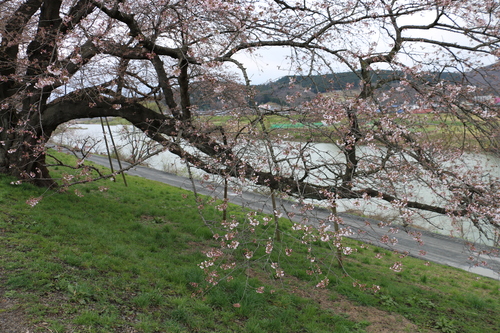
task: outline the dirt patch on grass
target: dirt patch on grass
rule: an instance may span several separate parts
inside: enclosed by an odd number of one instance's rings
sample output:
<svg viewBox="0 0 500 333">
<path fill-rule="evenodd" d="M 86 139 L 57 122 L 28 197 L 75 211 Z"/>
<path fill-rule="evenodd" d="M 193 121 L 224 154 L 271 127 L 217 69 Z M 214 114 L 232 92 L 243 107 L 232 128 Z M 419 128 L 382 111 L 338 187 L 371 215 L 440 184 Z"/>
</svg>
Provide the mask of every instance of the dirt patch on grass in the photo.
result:
<svg viewBox="0 0 500 333">
<path fill-rule="evenodd" d="M 20 306 L 18 302 L 14 298 L 8 297 L 7 289 L 1 286 L 6 286 L 6 280 L 4 271 L 0 266 L 0 332 L 5 333 L 24 333 L 29 332 L 29 327 L 25 324 L 27 321 L 23 310 Z M 0 229 L 0 237 L 4 235 L 6 229 Z M 5 242 L 3 242 L 1 246 L 5 246 Z"/>
<path fill-rule="evenodd" d="M 142 223 L 149 226 L 162 227 L 171 222 L 166 219 L 165 217 L 157 216 L 146 215 L 142 215 L 140 218 L 140 223 Z"/>
<path fill-rule="evenodd" d="M 6 293 L 6 289 L 0 287 L 0 332 L 5 333 L 23 333 L 30 332 L 30 327 L 26 326 L 27 320 L 23 310 L 15 299 L 7 297 Z M 0 273 L 0 283 L 4 284 L 4 280 L 1 276 L 1 271 Z"/>
<path fill-rule="evenodd" d="M 371 307 L 357 305 L 343 296 L 339 296 L 334 300 L 331 299 L 331 295 L 323 289 L 313 288 L 298 280 L 292 279 L 294 284 L 293 293 L 305 298 L 310 298 L 318 302 L 321 308 L 327 309 L 331 309 L 338 313 L 346 314 L 350 320 L 357 322 L 361 322 L 365 321 L 371 323 L 364 329 L 369 333 L 387 333 L 410 332 L 418 332 L 418 327 L 401 315 L 387 312 Z"/>
<path fill-rule="evenodd" d="M 246 273 L 257 278 L 263 282 L 270 285 L 276 285 L 277 288 L 286 286 L 291 292 L 301 297 L 311 299 L 317 302 L 322 309 L 332 309 L 335 313 L 344 314 L 351 320 L 357 322 L 367 322 L 371 323 L 363 329 L 369 333 L 401 333 L 416 332 L 420 331 L 418 327 L 410 321 L 401 315 L 384 311 L 373 307 L 358 305 L 339 294 L 336 299 L 332 299 L 332 295 L 327 289 L 315 288 L 302 281 L 297 278 L 289 276 L 284 281 L 272 280 L 263 274 L 259 274 L 254 271 L 250 271 Z"/>
<path fill-rule="evenodd" d="M 319 302 L 322 307 L 331 308 L 335 309 L 349 316 L 350 319 L 357 322 L 366 321 L 371 324 L 364 329 L 370 333 L 385 333 L 408 332 L 415 332 L 419 331 L 418 327 L 401 315 L 387 312 L 371 307 L 361 306 L 355 305 L 350 301 L 342 297 L 335 301 L 321 301 Z"/>
<path fill-rule="evenodd" d="M 24 333 L 29 332 L 29 327 L 25 325 L 26 320 L 23 312 L 16 303 L 11 300 L 7 299 L 2 296 L 0 300 L 0 332 L 7 333 Z M 0 293 L 4 293 L 1 289 Z"/>
</svg>

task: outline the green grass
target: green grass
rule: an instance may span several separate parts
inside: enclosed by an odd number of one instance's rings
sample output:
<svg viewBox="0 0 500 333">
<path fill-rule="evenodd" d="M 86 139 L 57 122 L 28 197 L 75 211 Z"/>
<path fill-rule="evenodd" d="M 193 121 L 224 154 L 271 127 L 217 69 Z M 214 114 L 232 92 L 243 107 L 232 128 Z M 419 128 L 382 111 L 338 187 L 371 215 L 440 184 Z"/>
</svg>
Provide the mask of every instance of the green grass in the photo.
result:
<svg viewBox="0 0 500 333">
<path fill-rule="evenodd" d="M 208 258 L 201 252 L 217 245 L 210 229 L 204 223 L 198 211 L 199 203 L 190 192 L 135 177 L 128 177 L 128 188 L 121 182 L 104 181 L 75 186 L 62 193 L 51 192 L 25 184 L 11 186 L 12 178 L 0 175 L 0 315 L 10 313 L 37 332 L 120 332 L 134 330 L 140 332 L 365 332 L 384 316 L 395 315 L 403 322 L 392 322 L 394 332 L 434 331 L 441 332 L 496 332 L 500 324 L 500 283 L 458 270 L 433 264 L 426 266 L 423 261 L 411 258 L 400 259 L 391 252 L 348 240 L 346 245 L 358 248 L 358 253 L 345 258 L 345 272 L 335 268 L 331 249 L 320 242 L 313 249 L 316 262 L 325 274 L 309 275 L 306 270 L 315 268 L 307 258 L 307 245 L 299 244 L 286 221 L 281 221 L 283 241 L 275 244 L 275 251 L 267 258 L 262 248 L 256 249 L 253 260 L 244 261 L 241 249 L 230 252 L 228 256 L 242 265 L 231 272 L 232 280 L 221 279 L 216 287 L 205 283 L 206 275 L 197 265 Z M 206 221 L 219 221 L 222 213 L 206 203 L 202 211 Z M 265 262 L 266 258 L 280 263 L 286 274 L 283 280 L 275 279 L 273 270 Z M 403 261 L 404 271 L 395 274 L 388 269 L 395 260 Z M 325 290 L 313 287 L 327 273 L 331 284 Z M 274 227 L 258 226 L 261 238 L 272 234 Z M 243 222 L 243 213 L 236 207 L 231 207 L 230 215 Z M 35 207 L 27 206 L 26 199 L 45 196 Z M 293 256 L 284 256 L 279 249 L 294 248 Z M 368 289 L 374 284 L 382 286 L 378 294 Z M 367 285 L 367 290 L 352 285 L 354 281 Z M 53 171 L 55 176 L 61 176 L 62 168 Z M 254 291 L 261 286 L 265 287 L 263 294 Z M 361 310 L 366 314 L 359 318 L 354 315 Z M 381 260 L 374 257 L 377 253 L 385 254 Z M 252 238 L 248 239 L 244 246 L 252 246 Z M 76 188 L 83 197 L 73 194 Z M 110 189 L 101 193 L 102 185 Z M 12 307 L 2 308 L 8 302 Z M 241 235 L 251 237 L 242 230 Z"/>
<path fill-rule="evenodd" d="M 110 126 L 115 125 L 131 125 L 131 123 L 123 118 L 119 117 L 108 117 L 107 120 Z M 92 119 L 87 119 L 78 121 L 77 123 L 88 124 L 96 124 L 100 125 L 102 123 L 101 122 L 100 118 L 90 118 Z M 152 103 L 150 107 L 156 110 L 157 110 L 156 104 Z M 107 124 L 105 120 L 103 119 L 105 125 Z"/>
</svg>

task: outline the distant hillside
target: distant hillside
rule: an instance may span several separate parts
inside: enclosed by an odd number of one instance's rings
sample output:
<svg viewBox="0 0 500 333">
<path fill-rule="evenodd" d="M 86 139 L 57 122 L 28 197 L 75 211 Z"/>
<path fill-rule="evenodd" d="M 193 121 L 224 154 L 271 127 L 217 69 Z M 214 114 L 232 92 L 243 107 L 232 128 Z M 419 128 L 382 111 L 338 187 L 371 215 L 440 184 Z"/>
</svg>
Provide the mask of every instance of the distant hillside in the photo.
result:
<svg viewBox="0 0 500 333">
<path fill-rule="evenodd" d="M 295 102 L 302 102 L 312 98 L 318 93 L 323 93 L 338 90 L 344 90 L 348 87 L 354 90 L 359 90 L 361 81 L 359 72 L 345 72 L 333 74 L 308 76 L 285 76 L 273 82 L 254 86 L 257 92 L 256 99 L 258 104 L 273 103 L 284 105 L 288 104 L 286 97 L 300 92 L 300 98 Z M 396 84 L 397 81 L 391 79 L 397 77 L 402 77 L 404 73 L 397 71 L 382 70 L 373 74 L 373 82 L 387 82 L 382 89 L 388 89 Z M 452 81 L 459 81 L 462 75 L 458 74 L 445 72 L 436 73 L 424 75 L 423 80 L 430 82 L 441 80 Z"/>
<path fill-rule="evenodd" d="M 319 93 L 325 93 L 349 89 L 354 93 L 360 90 L 361 81 L 359 72 L 343 72 L 324 75 L 302 76 L 285 76 L 273 82 L 253 86 L 256 92 L 255 99 L 258 105 L 272 103 L 284 106 L 291 106 L 289 96 L 294 96 L 293 105 L 298 105 L 312 99 Z M 216 110 L 231 107 L 236 107 L 247 103 L 246 98 L 239 93 L 245 88 L 239 84 L 228 82 L 220 82 L 216 83 L 199 81 L 193 86 L 192 95 L 192 103 L 202 110 Z M 419 77 L 418 80 L 431 84 L 442 80 L 450 82 L 462 82 L 475 85 L 479 88 L 478 94 L 500 96 L 500 62 L 493 65 L 483 67 L 466 73 L 450 72 L 431 72 Z M 403 77 L 404 72 L 383 70 L 373 74 L 373 82 L 385 82 L 381 90 L 387 90 L 399 84 L 392 78 Z M 399 95 L 395 93 L 393 101 L 402 101 L 415 94 L 407 90 Z"/>
<path fill-rule="evenodd" d="M 500 61 L 491 65 L 486 66 L 466 73 L 466 77 L 470 83 L 481 88 L 484 94 L 489 94 L 497 96 L 500 96 Z"/>
</svg>

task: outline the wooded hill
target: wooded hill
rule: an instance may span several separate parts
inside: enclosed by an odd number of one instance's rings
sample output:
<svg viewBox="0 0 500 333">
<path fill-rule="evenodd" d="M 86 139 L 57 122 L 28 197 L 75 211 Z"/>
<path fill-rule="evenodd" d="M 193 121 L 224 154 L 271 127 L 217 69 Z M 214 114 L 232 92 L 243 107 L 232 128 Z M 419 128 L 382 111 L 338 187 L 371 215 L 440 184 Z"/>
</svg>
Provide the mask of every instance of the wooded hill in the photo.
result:
<svg viewBox="0 0 500 333">
<path fill-rule="evenodd" d="M 301 102 L 309 99 L 320 93 L 349 89 L 356 90 L 360 89 L 361 80 L 359 72 L 344 72 L 335 74 L 304 76 L 285 76 L 273 82 L 254 86 L 257 92 L 256 97 L 257 104 L 274 103 L 282 105 L 287 105 L 286 97 L 300 92 L 300 97 L 296 102 Z M 489 94 L 498 95 L 494 88 L 499 86 L 500 82 L 500 67 L 498 63 L 464 74 L 455 72 L 431 72 L 413 79 L 421 81 L 427 81 L 429 85 L 442 80 L 450 82 L 473 84 L 481 88 L 484 92 Z M 373 82 L 386 82 L 381 89 L 385 91 L 397 85 L 399 81 L 394 78 L 404 77 L 403 73 L 399 71 L 382 70 L 377 72 L 373 75 Z"/>
<path fill-rule="evenodd" d="M 255 100 L 258 105 L 273 103 L 284 106 L 296 106 L 312 99 L 319 93 L 326 93 L 336 91 L 343 91 L 348 95 L 355 96 L 361 87 L 361 76 L 359 72 L 343 72 L 323 75 L 289 75 L 268 83 L 252 86 L 255 90 Z M 214 82 L 199 81 L 192 86 L 191 94 L 192 102 L 200 110 L 212 111 L 238 107 L 247 103 L 246 97 L 240 93 L 245 89 L 242 85 L 232 82 L 217 82 L 214 87 Z M 476 86 L 480 89 L 476 92 L 480 95 L 500 96 L 496 88 L 500 86 L 500 62 L 467 73 L 451 72 L 430 72 L 416 76 L 412 80 L 419 84 L 431 85 L 443 80 L 449 82 L 462 83 Z M 400 71 L 381 70 L 373 74 L 373 84 L 382 83 L 382 87 L 377 90 L 384 92 L 392 88 L 397 87 L 399 83 L 398 78 L 404 77 L 404 73 Z M 413 90 L 407 89 L 402 93 L 394 93 L 393 98 L 401 103 L 409 98 L 414 100 L 418 98 Z M 289 96 L 295 96 L 293 103 L 290 103 Z M 349 89 L 353 94 L 348 94 Z M 218 90 L 217 94 L 214 90 Z"/>
</svg>

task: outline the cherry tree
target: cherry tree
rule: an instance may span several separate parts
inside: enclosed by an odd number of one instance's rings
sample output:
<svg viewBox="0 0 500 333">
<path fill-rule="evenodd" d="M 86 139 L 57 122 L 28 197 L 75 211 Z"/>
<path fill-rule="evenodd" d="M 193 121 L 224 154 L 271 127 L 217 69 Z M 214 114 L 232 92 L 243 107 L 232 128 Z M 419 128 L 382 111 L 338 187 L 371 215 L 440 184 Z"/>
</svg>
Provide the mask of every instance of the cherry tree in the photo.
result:
<svg viewBox="0 0 500 333">
<path fill-rule="evenodd" d="M 295 198 L 306 212 L 315 201 L 325 203 L 332 211 L 331 220 L 340 225 L 335 208 L 345 199 L 355 204 L 373 202 L 396 208 L 404 224 L 411 224 L 416 214 L 433 223 L 427 212 L 447 216 L 451 224 L 458 226 L 465 220 L 470 221 L 484 237 L 493 238 L 500 227 L 499 175 L 479 164 L 463 163 L 474 152 L 490 152 L 498 155 L 498 109 L 492 100 L 477 97 L 496 94 L 495 86 L 481 85 L 482 67 L 497 60 L 500 42 L 499 7 L 496 1 L 402 0 L 280 1 L 230 0 L 160 0 L 156 1 L 96 0 L 13 0 L 0 3 L 1 26 L 0 67 L 0 172 L 42 186 L 55 187 L 58 183 L 51 178 L 46 163 L 46 144 L 58 126 L 74 119 L 112 116 L 126 119 L 146 136 L 194 167 L 227 182 L 268 189 L 272 196 Z M 334 92 L 319 94 L 312 100 L 298 105 L 300 94 L 288 96 L 286 111 L 259 108 L 254 101 L 255 92 L 243 57 L 260 57 L 259 50 L 274 47 L 291 51 L 286 59 L 291 73 L 307 75 L 351 71 L 357 80 Z M 233 117 L 223 126 L 214 126 L 199 110 L 208 98 Z M 307 125 L 300 130 L 300 143 L 287 131 L 273 129 L 269 122 L 269 116 Z M 341 226 L 332 237 L 326 235 L 326 225 L 319 225 L 319 237 L 341 249 Z M 335 152 L 326 153 L 313 143 L 317 140 L 336 146 Z M 229 235 L 225 245 L 236 249 L 239 243 Z M 423 187 L 432 193 L 424 198 L 414 189 Z M 272 252 L 273 241 L 265 242 L 266 253 Z M 251 229 L 256 220 L 250 213 L 247 220 Z M 224 222 L 231 235 L 231 223 L 224 217 Z M 276 237 L 280 236 L 275 209 Z M 415 113 L 416 109 L 426 109 L 427 114 Z M 309 235 L 309 228 L 297 227 Z"/>
</svg>

